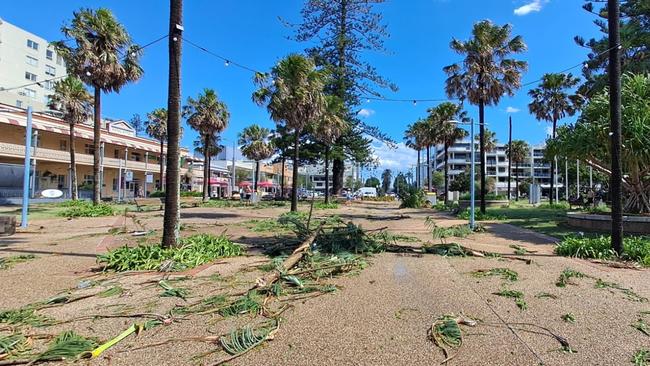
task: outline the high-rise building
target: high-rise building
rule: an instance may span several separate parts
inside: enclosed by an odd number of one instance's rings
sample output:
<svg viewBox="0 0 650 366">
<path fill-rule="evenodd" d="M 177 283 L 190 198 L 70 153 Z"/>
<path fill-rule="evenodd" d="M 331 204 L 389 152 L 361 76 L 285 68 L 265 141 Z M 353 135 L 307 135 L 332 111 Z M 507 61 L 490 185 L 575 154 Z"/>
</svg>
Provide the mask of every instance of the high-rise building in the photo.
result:
<svg viewBox="0 0 650 366">
<path fill-rule="evenodd" d="M 48 96 L 53 93 L 54 82 L 50 79 L 66 77 L 66 66 L 64 60 L 50 45 L 48 41 L 36 35 L 18 27 L 0 18 L 0 103 L 11 105 L 22 108 L 31 105 L 36 112 L 46 110 Z"/>
</svg>

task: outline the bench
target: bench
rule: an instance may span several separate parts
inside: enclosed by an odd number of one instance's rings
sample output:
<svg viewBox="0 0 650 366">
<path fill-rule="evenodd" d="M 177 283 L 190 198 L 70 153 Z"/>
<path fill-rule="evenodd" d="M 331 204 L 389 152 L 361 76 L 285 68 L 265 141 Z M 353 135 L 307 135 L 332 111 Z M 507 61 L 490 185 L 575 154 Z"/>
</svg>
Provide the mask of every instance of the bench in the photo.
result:
<svg viewBox="0 0 650 366">
<path fill-rule="evenodd" d="M 155 206 L 159 208 L 161 211 L 163 208 L 164 202 L 164 198 L 134 198 L 134 201 L 136 205 L 138 211 L 142 211 L 146 207 L 151 207 Z"/>
</svg>

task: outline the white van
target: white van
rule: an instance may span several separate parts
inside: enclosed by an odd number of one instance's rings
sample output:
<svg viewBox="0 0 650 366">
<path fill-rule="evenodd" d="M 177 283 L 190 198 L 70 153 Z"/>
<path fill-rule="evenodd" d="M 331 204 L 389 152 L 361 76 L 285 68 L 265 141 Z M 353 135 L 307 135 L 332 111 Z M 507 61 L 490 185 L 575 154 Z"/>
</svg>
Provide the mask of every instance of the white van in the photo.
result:
<svg viewBox="0 0 650 366">
<path fill-rule="evenodd" d="M 373 187 L 363 187 L 361 188 L 355 192 L 354 196 L 357 197 L 361 198 L 368 197 L 376 197 L 378 196 L 377 191 L 377 189 Z"/>
</svg>

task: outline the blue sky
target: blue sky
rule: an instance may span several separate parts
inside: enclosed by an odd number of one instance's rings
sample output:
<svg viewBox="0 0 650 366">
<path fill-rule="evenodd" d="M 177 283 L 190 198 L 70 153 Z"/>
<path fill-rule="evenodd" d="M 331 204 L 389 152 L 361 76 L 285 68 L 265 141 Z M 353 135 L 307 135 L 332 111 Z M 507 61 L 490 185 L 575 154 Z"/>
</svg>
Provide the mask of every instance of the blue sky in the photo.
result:
<svg viewBox="0 0 650 366">
<path fill-rule="evenodd" d="M 363 57 L 375 66 L 382 75 L 398 85 L 399 92 L 384 91 L 385 97 L 404 99 L 444 99 L 444 74 L 441 68 L 461 59 L 448 48 L 453 37 L 463 40 L 468 37 L 473 23 L 488 18 L 498 24 L 511 23 L 515 34 L 522 35 L 529 50 L 518 57 L 529 62 L 529 69 L 522 79 L 524 83 L 538 79 L 543 73 L 560 71 L 585 60 L 587 51 L 574 44 L 573 37 L 577 35 L 588 37 L 597 35 L 597 29 L 592 23 L 593 17 L 581 9 L 582 0 L 390 0 L 378 7 L 391 35 L 386 41 L 386 52 L 368 53 Z M 279 59 L 291 52 L 299 52 L 307 46 L 288 39 L 292 32 L 279 21 L 278 17 L 298 23 L 302 1 L 292 0 L 273 1 L 251 0 L 230 1 L 186 0 L 184 11 L 185 33 L 186 38 L 230 59 L 258 70 L 267 70 Z M 61 39 L 60 26 L 71 19 L 73 11 L 82 7 L 108 7 L 128 29 L 136 43 L 144 44 L 168 32 L 168 2 L 159 0 L 124 1 L 120 0 L 69 0 L 53 3 L 39 0 L 29 2 L 29 10 L 20 1 L 4 4 L 0 17 L 49 40 Z M 222 62 L 185 43 L 183 51 L 182 88 L 183 99 L 196 95 L 205 87 L 213 88 L 227 104 L 231 113 L 230 125 L 223 135 L 229 145 L 242 128 L 253 123 L 272 126 L 265 109 L 253 104 L 250 97 L 254 89 L 251 72 L 232 66 L 226 67 Z M 141 80 L 124 88 L 119 94 L 105 95 L 103 102 L 103 116 L 128 119 L 135 113 L 145 114 L 154 108 L 166 106 L 167 80 L 167 42 L 161 42 L 146 49 L 142 62 L 146 74 Z M 513 116 L 513 136 L 536 144 L 545 140 L 547 124 L 538 122 L 527 111 L 527 88 L 523 88 L 513 97 L 504 97 L 499 105 L 487 109 L 485 117 L 500 141 L 507 141 L 507 118 Z M 426 114 L 426 109 L 437 103 L 403 103 L 372 101 L 361 106 L 365 121 L 380 128 L 400 142 L 405 126 Z M 377 142 L 377 155 L 383 167 L 405 171 L 416 155 L 402 147 L 392 151 Z M 182 145 L 190 146 L 196 134 L 186 127 Z M 466 105 L 467 111 L 477 119 L 477 107 Z"/>
</svg>

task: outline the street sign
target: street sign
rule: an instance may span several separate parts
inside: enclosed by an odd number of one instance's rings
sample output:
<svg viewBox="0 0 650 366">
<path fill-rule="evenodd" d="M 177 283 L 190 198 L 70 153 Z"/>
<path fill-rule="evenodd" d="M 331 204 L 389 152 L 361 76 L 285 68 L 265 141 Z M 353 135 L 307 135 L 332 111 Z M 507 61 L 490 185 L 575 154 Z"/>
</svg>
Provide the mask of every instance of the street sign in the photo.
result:
<svg viewBox="0 0 650 366">
<path fill-rule="evenodd" d="M 154 179 L 153 178 L 153 174 L 151 173 L 146 173 L 146 183 L 153 183 Z"/>
<path fill-rule="evenodd" d="M 133 171 L 128 171 L 127 169 L 124 174 L 124 178 L 126 182 L 130 182 L 133 181 Z"/>
</svg>

